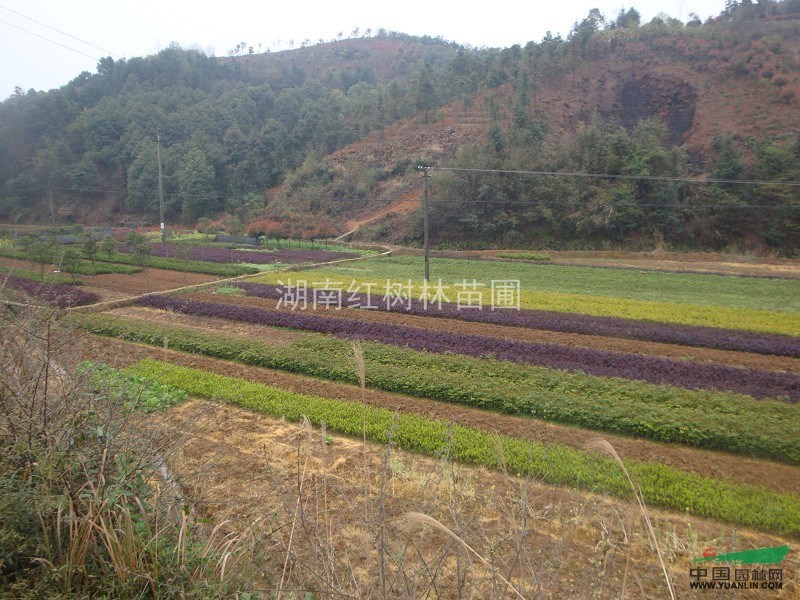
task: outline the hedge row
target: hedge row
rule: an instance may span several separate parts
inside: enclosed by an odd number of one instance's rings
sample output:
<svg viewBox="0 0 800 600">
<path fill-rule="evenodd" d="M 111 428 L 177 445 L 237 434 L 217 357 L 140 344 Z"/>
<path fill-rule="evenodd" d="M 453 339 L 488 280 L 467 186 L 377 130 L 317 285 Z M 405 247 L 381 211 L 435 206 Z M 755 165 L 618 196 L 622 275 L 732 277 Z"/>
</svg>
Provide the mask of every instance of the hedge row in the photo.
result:
<svg viewBox="0 0 800 600">
<path fill-rule="evenodd" d="M 245 265 L 205 262 L 155 256 L 148 256 L 147 261 L 148 267 L 212 275 L 223 277 L 234 277 L 247 274 L 252 274 L 260 272 L 257 267 Z M 117 263 L 136 264 L 137 259 L 132 255 L 119 252 L 115 252 L 110 259 Z"/>
<path fill-rule="evenodd" d="M 141 272 L 142 268 L 125 264 L 118 264 L 101 260 L 97 260 L 93 265 L 91 261 L 81 258 L 76 258 L 73 265 L 71 266 L 73 274 L 88 275 L 113 274 L 132 274 Z M 20 260 L 30 261 L 28 254 L 21 250 L 10 250 L 6 249 L 2 253 L 3 256 Z M 57 252 L 54 259 L 56 265 L 61 261 Z"/>
<path fill-rule="evenodd" d="M 355 253 L 332 251 L 300 249 L 282 249 L 271 251 L 249 250 L 240 250 L 228 248 L 191 245 L 184 245 L 180 247 L 187 253 L 190 261 L 230 264 L 242 263 L 257 264 L 290 264 L 319 263 L 358 257 Z M 182 259 L 176 257 L 176 244 L 166 244 L 156 243 L 151 246 L 152 255 L 158 257 Z M 122 244 L 118 249 L 122 253 L 131 253 L 132 249 Z"/>
</svg>

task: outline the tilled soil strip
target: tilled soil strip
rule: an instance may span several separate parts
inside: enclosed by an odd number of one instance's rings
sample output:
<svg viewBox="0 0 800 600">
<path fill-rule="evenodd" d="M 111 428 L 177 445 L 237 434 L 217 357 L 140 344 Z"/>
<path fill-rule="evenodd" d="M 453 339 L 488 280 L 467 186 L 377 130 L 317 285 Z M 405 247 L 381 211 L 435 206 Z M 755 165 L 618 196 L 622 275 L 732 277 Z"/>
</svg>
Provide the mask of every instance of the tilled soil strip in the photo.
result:
<svg viewBox="0 0 800 600">
<path fill-rule="evenodd" d="M 262 343 L 273 344 L 290 343 L 308 337 L 308 333 L 274 327 L 269 327 L 209 317 L 202 317 L 135 306 L 129 306 L 108 311 L 104 314 L 144 323 L 162 323 L 204 333 L 212 332 L 218 334 L 256 340 Z"/>
<path fill-rule="evenodd" d="M 637 260 L 625 261 L 618 259 L 591 259 L 569 258 L 555 258 L 552 262 L 559 265 L 585 267 L 583 266 L 670 272 L 725 275 L 732 276 L 745 276 L 771 278 L 800 279 L 800 265 L 780 265 L 754 264 L 722 262 L 718 263 L 697 261 L 697 262 L 647 260 Z"/>
<path fill-rule="evenodd" d="M 717 452 L 646 441 L 552 424 L 528 418 L 516 417 L 436 401 L 367 389 L 364 399 L 368 405 L 434 418 L 485 431 L 549 443 L 560 443 L 583 450 L 591 440 L 601 437 L 609 441 L 624 458 L 658 462 L 705 476 L 758 486 L 774 491 L 800 494 L 800 467 L 793 466 Z M 82 338 L 80 352 L 84 358 L 105 361 L 117 367 L 124 367 L 144 358 L 151 358 L 268 385 L 295 392 L 354 402 L 360 402 L 361 392 L 358 387 L 268 369 L 253 367 L 196 355 L 192 355 L 99 336 L 87 335 Z"/>
<path fill-rule="evenodd" d="M 382 311 L 344 308 L 340 310 L 319 308 L 315 311 L 311 309 L 301 311 L 329 317 L 426 328 L 432 330 L 479 335 L 530 342 L 553 343 L 616 352 L 630 353 L 719 364 L 734 367 L 773 371 L 781 371 L 800 374 L 800 359 L 794 358 L 677 345 L 591 335 L 571 334 L 499 325 L 476 323 L 444 318 L 432 318 Z M 234 296 L 204 292 L 180 295 L 186 299 L 268 309 L 275 309 L 279 301 L 243 296 Z M 279 308 L 291 313 L 289 308 Z"/>
<path fill-rule="evenodd" d="M 98 293 L 103 300 L 118 300 L 145 293 L 168 291 L 181 286 L 213 282 L 222 279 L 218 276 L 194 273 L 179 273 L 175 271 L 153 268 L 148 268 L 146 272 L 131 274 L 121 274 L 79 275 L 84 284 L 81 289 Z M 0 265 L 23 270 L 31 270 L 31 263 L 22 260 L 0 257 Z M 55 268 L 51 264 L 47 269 L 51 271 Z M 33 270 L 39 270 L 37 265 Z"/>
</svg>

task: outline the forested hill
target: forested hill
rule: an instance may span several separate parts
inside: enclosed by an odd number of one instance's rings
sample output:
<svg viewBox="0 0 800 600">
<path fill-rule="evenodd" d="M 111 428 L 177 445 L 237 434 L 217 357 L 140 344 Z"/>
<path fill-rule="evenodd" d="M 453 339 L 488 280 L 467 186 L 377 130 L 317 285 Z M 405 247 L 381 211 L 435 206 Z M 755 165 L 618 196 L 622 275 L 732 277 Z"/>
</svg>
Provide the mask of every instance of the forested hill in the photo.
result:
<svg viewBox="0 0 800 600">
<path fill-rule="evenodd" d="M 230 56 L 218 59 L 173 45 L 154 56 L 115 61 L 111 58 L 102 59 L 95 74 L 85 72 L 60 89 L 47 92 L 18 93 L 0 104 L 0 219 L 48 219 L 51 194 L 56 220 L 108 220 L 125 213 L 151 219 L 157 210 L 156 133 L 163 139 L 164 183 L 168 221 L 190 222 L 221 210 L 241 210 L 244 203 L 263 204 L 263 192 L 311 155 L 324 155 L 358 139 L 373 128 L 414 114 L 410 79 L 419 72 L 445 69 L 458 50 L 455 46 L 436 40 L 386 34 L 383 38 L 345 40 L 276 54 Z M 375 64 L 395 64 L 391 72 L 378 82 Z"/>
<path fill-rule="evenodd" d="M 84 73 L 57 91 L 17 93 L 0 104 L 0 222 L 158 222 L 156 133 L 161 139 L 167 222 L 193 224 L 202 218 L 257 232 L 310 236 L 358 229 L 357 237 L 416 243 L 421 237 L 419 205 L 423 186 L 417 165 L 431 165 L 431 237 L 441 246 L 653 247 L 658 246 L 771 251 L 792 255 L 800 246 L 800 187 L 774 182 L 800 182 L 800 0 L 782 2 L 728 2 L 725 12 L 705 23 L 660 17 L 643 24 L 634 8 L 609 17 L 594 10 L 578 20 L 570 34 L 503 49 L 474 49 L 435 39 L 383 32 L 358 38 L 310 44 L 279 53 L 251 54 L 243 43 L 228 57 L 218 58 L 173 46 L 153 56 L 123 60 L 102 59 L 95 74 Z M 501 173 L 496 171 L 527 171 L 560 175 Z"/>
</svg>

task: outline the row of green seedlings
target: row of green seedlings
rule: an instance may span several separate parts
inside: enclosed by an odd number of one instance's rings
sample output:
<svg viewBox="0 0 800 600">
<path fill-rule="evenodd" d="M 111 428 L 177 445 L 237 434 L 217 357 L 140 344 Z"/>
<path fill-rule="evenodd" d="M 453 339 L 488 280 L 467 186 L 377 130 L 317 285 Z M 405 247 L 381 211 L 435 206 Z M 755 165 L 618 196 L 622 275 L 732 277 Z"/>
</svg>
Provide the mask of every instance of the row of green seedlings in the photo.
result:
<svg viewBox="0 0 800 600">
<path fill-rule="evenodd" d="M 141 267 L 116 264 L 100 260 L 105 256 L 110 262 L 116 252 L 116 242 L 109 235 L 100 242 L 88 233 L 81 237 L 80 249 L 73 247 L 62 248 L 55 239 L 41 240 L 29 240 L 18 247 L 4 247 L 0 253 L 4 257 L 26 260 L 33 265 L 38 265 L 38 279 L 43 282 L 52 282 L 45 272 L 48 265 L 55 265 L 59 271 L 69 274 L 71 278 L 63 283 L 79 284 L 78 275 L 92 275 L 113 273 L 120 274 L 133 274 L 141 271 Z M 21 274 L 15 270 L 15 276 L 28 277 L 29 273 Z"/>
<path fill-rule="evenodd" d="M 33 241 L 18 248 L 6 248 L 2 250 L 2 255 L 12 258 L 22 259 L 39 265 L 39 279 L 44 281 L 46 265 L 55 264 L 60 270 L 73 276 L 71 283 L 77 284 L 76 275 L 93 275 L 110 273 L 123 274 L 134 274 L 150 267 L 227 277 L 256 273 L 260 270 L 252 266 L 214 263 L 209 262 L 190 260 L 190 247 L 176 244 L 175 257 L 158 257 L 152 255 L 152 245 L 146 236 L 132 230 L 124 241 L 131 249 L 130 253 L 117 252 L 117 243 L 112 236 L 106 236 L 100 241 L 88 231 L 81 236 L 79 248 L 61 248 L 54 240 L 40 241 Z"/>
<path fill-rule="evenodd" d="M 471 406 L 503 413 L 533 417 L 594 430 L 763 458 L 790 464 L 800 464 L 800 416 L 796 407 L 780 401 L 756 400 L 746 395 L 708 390 L 690 390 L 616 378 L 608 378 L 453 354 L 434 354 L 371 342 L 363 343 L 368 368 L 367 385 L 376 389 Z M 71 322 L 93 333 L 161 346 L 165 344 L 177 350 L 354 384 L 358 382 L 351 369 L 346 368 L 350 348 L 347 342 L 317 334 L 306 334 L 302 339 L 283 346 L 151 323 L 140 323 L 103 315 L 76 315 L 70 317 Z"/>
<path fill-rule="evenodd" d="M 169 257 L 149 256 L 146 264 L 150 267 L 178 271 L 186 273 L 195 273 L 227 277 L 234 277 L 247 274 L 254 274 L 259 272 L 258 268 L 252 266 L 237 264 L 214 263 L 210 262 L 189 260 L 188 247 L 176 246 L 176 257 Z M 113 262 L 128 264 L 136 264 L 136 255 L 116 252 L 112 258 Z"/>
<path fill-rule="evenodd" d="M 498 258 L 539 262 L 547 262 L 551 260 L 550 254 L 543 252 L 498 252 L 497 255 Z"/>
<path fill-rule="evenodd" d="M 140 376 L 115 369 L 103 363 L 88 361 L 83 361 L 76 366 L 76 377 L 86 377 L 90 384 L 103 390 L 105 394 L 121 399 L 121 407 L 126 410 L 138 410 L 148 413 L 169 408 L 186 400 L 186 392 L 176 387 L 162 383 Z"/>
<path fill-rule="evenodd" d="M 413 414 L 398 413 L 357 403 L 301 394 L 191 368 L 172 365 L 152 360 L 144 360 L 130 369 L 136 375 L 181 389 L 191 396 L 210 398 L 292 421 L 307 419 L 314 425 L 324 425 L 327 430 L 384 444 L 390 443 L 405 450 L 436 456 L 445 452 L 454 459 L 548 482 L 628 498 L 631 493 L 630 483 L 616 459 L 555 444 L 548 444 L 485 432 Z M 793 536 L 800 536 L 800 499 L 790 494 L 780 494 L 760 488 L 712 479 L 653 462 L 623 461 L 623 465 L 636 482 L 642 498 L 646 503 L 703 517 L 717 518 L 728 522 Z"/>
</svg>

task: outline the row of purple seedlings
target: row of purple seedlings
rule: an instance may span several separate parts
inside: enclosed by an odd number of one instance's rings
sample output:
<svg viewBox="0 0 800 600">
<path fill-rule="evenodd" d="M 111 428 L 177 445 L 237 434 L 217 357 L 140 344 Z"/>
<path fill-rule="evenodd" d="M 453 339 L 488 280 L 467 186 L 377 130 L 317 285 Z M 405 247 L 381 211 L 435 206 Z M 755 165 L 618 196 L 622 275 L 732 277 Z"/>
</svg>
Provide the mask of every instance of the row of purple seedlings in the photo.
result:
<svg viewBox="0 0 800 600">
<path fill-rule="evenodd" d="M 0 289 L 4 286 L 24 293 L 42 300 L 49 304 L 64 308 L 91 304 L 100 300 L 100 296 L 93 292 L 89 292 L 69 285 L 49 283 L 44 283 L 11 275 L 0 276 Z"/>
<path fill-rule="evenodd" d="M 356 257 L 356 254 L 344 252 L 316 250 L 288 249 L 280 249 L 268 252 L 235 250 L 235 249 L 200 246 L 186 246 L 189 260 L 219 263 L 235 263 L 268 264 L 276 263 L 291 264 L 297 264 L 317 262 L 325 262 Z M 151 252 L 153 256 L 175 258 L 176 254 L 176 244 L 152 244 Z M 118 250 L 123 253 L 131 253 L 132 249 L 125 245 L 119 245 Z"/>
<path fill-rule="evenodd" d="M 800 400 L 800 375 L 696 363 L 662 358 L 552 344 L 514 341 L 485 336 L 437 331 L 414 327 L 320 316 L 304 313 L 254 308 L 153 295 L 139 299 L 137 303 L 142 306 L 207 317 L 213 317 L 257 324 L 291 328 L 329 334 L 346 339 L 360 339 L 436 353 L 454 353 L 476 357 L 486 357 L 517 363 L 581 372 L 602 377 L 617 377 L 675 386 L 687 389 L 715 389 L 743 393 L 759 398 L 785 398 L 793 402 Z"/>
<path fill-rule="evenodd" d="M 413 315 L 456 319 L 466 321 L 576 334 L 595 335 L 663 343 L 791 357 L 800 357 L 800 338 L 789 336 L 729 329 L 661 323 L 614 317 L 595 316 L 542 310 L 488 309 L 459 309 L 457 304 L 451 303 L 433 304 L 414 299 L 395 303 L 383 301 L 374 295 L 370 299 L 362 294 L 342 294 L 342 306 L 357 308 L 372 305 L 381 310 Z M 247 295 L 276 300 L 286 297 L 287 289 L 273 285 L 238 282 L 230 285 L 243 289 Z M 313 296 L 314 290 L 309 288 L 306 295 L 310 300 Z"/>
</svg>

